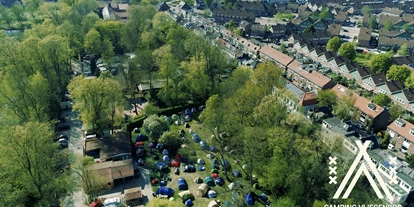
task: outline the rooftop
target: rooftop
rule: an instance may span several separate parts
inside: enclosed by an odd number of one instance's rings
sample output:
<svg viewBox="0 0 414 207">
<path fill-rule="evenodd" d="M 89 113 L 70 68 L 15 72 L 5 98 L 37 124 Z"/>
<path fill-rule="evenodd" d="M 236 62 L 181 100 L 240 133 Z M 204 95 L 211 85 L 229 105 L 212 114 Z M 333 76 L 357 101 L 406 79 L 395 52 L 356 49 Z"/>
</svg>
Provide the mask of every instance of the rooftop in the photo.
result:
<svg viewBox="0 0 414 207">
<path fill-rule="evenodd" d="M 287 65 L 293 61 L 293 58 L 292 58 L 285 54 L 268 45 L 264 45 L 260 50 L 260 52 L 276 61 L 280 63 L 280 64 Z"/>
<path fill-rule="evenodd" d="M 411 140 L 409 141 L 414 142 L 414 134 L 413 136 L 410 132 L 410 130 L 414 129 L 414 124 L 412 124 L 409 122 L 401 118 L 400 118 L 398 119 L 397 119 L 392 123 L 389 126 L 388 124 L 388 128 L 406 139 Z"/>
<path fill-rule="evenodd" d="M 97 138 L 87 140 L 84 144 L 84 149 L 86 153 L 88 152 L 95 151 L 99 151 L 95 158 L 99 158 L 102 160 L 106 159 L 119 154 L 127 153 L 131 153 L 131 141 L 126 133 L 117 133 L 115 137 L 115 135 L 111 135 L 110 137 L 104 137 L 99 139 Z"/>
</svg>

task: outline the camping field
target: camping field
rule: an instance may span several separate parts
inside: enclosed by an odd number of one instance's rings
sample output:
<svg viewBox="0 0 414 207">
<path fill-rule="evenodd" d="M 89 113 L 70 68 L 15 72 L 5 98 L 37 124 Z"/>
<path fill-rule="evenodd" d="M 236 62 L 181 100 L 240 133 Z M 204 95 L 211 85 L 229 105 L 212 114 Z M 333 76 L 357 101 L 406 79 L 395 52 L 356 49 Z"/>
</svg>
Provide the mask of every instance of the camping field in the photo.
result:
<svg viewBox="0 0 414 207">
<path fill-rule="evenodd" d="M 174 189 L 174 198 L 180 200 L 179 193 L 183 191 L 178 191 L 178 184 L 177 180 L 183 177 L 186 181 L 188 186 L 188 190 L 194 195 L 195 199 L 193 202 L 194 206 L 208 206 L 209 202 L 213 200 L 219 200 L 222 202 L 231 200 L 232 191 L 227 187 L 230 183 L 223 174 L 223 169 L 219 168 L 219 177 L 223 178 L 225 182 L 223 186 L 216 185 L 209 188 L 217 193 L 217 198 L 208 198 L 207 194 L 202 197 L 197 196 L 197 190 L 201 183 L 199 184 L 194 182 L 195 178 L 199 177 L 204 180 L 207 177 L 211 175 L 212 167 L 212 159 L 207 158 L 207 154 L 214 154 L 209 149 L 203 150 L 200 144 L 193 141 L 191 134 L 189 133 L 189 129 L 192 129 L 193 133 L 197 133 L 201 140 L 205 141 L 209 145 L 211 145 L 211 137 L 212 133 L 209 129 L 204 129 L 197 120 L 189 121 L 190 128 L 186 128 L 183 124 L 179 125 L 172 123 L 170 126 L 170 131 L 178 134 L 182 128 L 185 132 L 185 137 L 183 147 L 180 152 L 186 151 L 188 162 L 196 168 L 196 172 L 189 173 L 182 171 L 186 163 L 181 163 L 180 168 L 180 172 L 177 176 L 174 172 L 174 167 L 171 167 L 171 163 L 176 156 L 177 152 L 169 152 L 169 156 L 170 160 L 168 169 L 162 172 L 159 171 L 156 167 L 156 162 L 162 161 L 162 150 L 154 150 L 157 155 L 158 159 L 154 159 L 154 154 L 148 152 L 148 143 L 152 140 L 145 142 L 145 148 L 147 151 L 144 161 L 144 167 L 150 169 L 151 173 L 151 179 L 167 180 L 167 187 Z M 238 170 L 241 172 L 240 166 L 236 165 L 233 159 L 226 157 L 226 160 L 231 164 L 231 171 L 226 173 L 231 181 L 245 181 L 244 178 L 237 178 L 230 173 L 234 170 Z M 205 162 L 204 166 L 205 170 L 199 172 L 197 160 L 202 158 Z M 159 183 L 152 185 L 154 193 L 158 189 Z M 132 133 L 132 138 L 133 140 L 139 133 Z M 259 202 L 256 202 L 256 206 L 265 206 Z M 143 129 L 139 129 L 142 133 Z"/>
</svg>

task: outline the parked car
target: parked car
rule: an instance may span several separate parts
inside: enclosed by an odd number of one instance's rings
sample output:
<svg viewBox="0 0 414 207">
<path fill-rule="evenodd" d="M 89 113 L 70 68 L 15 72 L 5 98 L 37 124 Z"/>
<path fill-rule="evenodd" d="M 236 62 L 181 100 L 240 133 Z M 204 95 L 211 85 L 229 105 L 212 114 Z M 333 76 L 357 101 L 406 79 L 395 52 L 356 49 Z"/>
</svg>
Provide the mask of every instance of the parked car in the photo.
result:
<svg viewBox="0 0 414 207">
<path fill-rule="evenodd" d="M 65 134 L 60 134 L 60 135 L 55 137 L 54 140 L 55 142 L 61 139 L 66 139 L 67 140 L 70 138 Z"/>
</svg>

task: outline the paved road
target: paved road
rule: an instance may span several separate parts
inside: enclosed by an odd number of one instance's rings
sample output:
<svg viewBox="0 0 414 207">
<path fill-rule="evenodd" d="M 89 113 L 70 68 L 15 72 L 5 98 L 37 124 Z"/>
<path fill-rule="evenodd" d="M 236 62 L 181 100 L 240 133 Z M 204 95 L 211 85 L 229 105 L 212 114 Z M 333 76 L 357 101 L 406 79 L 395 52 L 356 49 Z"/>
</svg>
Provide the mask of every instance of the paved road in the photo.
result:
<svg viewBox="0 0 414 207">
<path fill-rule="evenodd" d="M 61 132 L 69 136 L 69 150 L 72 151 L 75 157 L 80 156 L 82 156 L 83 142 L 82 129 L 82 125 L 81 121 L 77 118 L 77 113 L 69 111 L 65 111 L 61 113 L 63 114 L 62 115 L 67 118 L 67 121 L 71 128 L 68 130 Z M 85 207 L 87 206 L 83 204 L 83 195 L 82 190 L 80 184 L 79 187 L 74 191 L 72 195 L 68 196 L 65 200 L 63 206 L 70 207 Z M 75 176 L 74 181 L 80 181 L 79 177 Z"/>
</svg>

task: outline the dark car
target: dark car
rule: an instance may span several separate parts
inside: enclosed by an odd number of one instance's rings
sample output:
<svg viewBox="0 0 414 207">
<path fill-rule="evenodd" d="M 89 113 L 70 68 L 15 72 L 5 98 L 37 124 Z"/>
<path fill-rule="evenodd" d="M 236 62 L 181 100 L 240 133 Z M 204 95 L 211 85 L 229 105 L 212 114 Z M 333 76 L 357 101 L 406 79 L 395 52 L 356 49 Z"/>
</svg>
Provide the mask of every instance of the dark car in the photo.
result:
<svg viewBox="0 0 414 207">
<path fill-rule="evenodd" d="M 67 140 L 70 138 L 65 134 L 61 134 L 58 136 L 54 137 L 54 140 L 52 141 L 56 141 L 55 142 L 61 139 L 66 139 Z"/>
<path fill-rule="evenodd" d="M 59 147 L 63 148 L 67 148 L 68 146 L 68 140 L 64 138 L 62 138 L 58 140 Z"/>
</svg>

